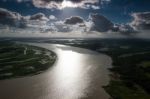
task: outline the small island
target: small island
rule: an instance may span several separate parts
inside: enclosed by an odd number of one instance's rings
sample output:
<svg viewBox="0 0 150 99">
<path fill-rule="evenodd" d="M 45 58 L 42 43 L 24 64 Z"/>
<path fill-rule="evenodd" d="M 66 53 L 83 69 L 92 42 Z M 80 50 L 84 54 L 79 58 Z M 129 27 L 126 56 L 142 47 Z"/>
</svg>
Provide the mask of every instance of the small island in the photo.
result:
<svg viewBox="0 0 150 99">
<path fill-rule="evenodd" d="M 39 74 L 45 71 L 50 67 L 53 65 L 57 58 L 55 53 L 49 50 L 42 48 L 34 46 L 33 46 L 26 44 L 15 43 L 9 42 L 1 42 L 0 45 L 0 80 L 2 80 L 6 79 L 22 77 L 27 76 L 32 76 L 38 74 Z"/>
</svg>

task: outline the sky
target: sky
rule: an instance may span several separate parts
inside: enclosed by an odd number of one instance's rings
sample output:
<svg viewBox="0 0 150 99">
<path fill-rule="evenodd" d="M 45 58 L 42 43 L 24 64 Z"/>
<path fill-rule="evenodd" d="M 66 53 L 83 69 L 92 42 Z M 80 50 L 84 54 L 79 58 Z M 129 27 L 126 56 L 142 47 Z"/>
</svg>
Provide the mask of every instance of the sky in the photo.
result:
<svg viewBox="0 0 150 99">
<path fill-rule="evenodd" d="M 150 38 L 150 32 L 149 34 L 150 26 L 150 0 L 0 0 L 0 37 L 92 37 L 118 37 L 133 37 Z"/>
</svg>

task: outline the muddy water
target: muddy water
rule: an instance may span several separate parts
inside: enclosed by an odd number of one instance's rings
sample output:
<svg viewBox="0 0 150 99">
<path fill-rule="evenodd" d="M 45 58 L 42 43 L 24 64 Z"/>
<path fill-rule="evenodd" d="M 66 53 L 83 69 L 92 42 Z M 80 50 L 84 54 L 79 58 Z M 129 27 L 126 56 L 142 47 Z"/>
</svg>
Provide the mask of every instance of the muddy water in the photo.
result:
<svg viewBox="0 0 150 99">
<path fill-rule="evenodd" d="M 109 95 L 106 93 L 102 87 L 103 86 L 108 84 L 109 78 L 108 73 L 109 75 L 108 68 L 112 67 L 111 66 L 111 62 L 112 64 L 111 58 L 105 55 L 101 54 L 85 49 L 80 48 L 61 45 L 52 44 L 38 43 L 30 43 L 31 45 L 38 46 L 54 51 L 57 54 L 58 58 L 55 64 L 45 72 L 38 75 L 33 76 L 29 77 L 19 78 L 7 80 L 1 80 L 0 83 L 0 99 L 108 99 Z"/>
</svg>

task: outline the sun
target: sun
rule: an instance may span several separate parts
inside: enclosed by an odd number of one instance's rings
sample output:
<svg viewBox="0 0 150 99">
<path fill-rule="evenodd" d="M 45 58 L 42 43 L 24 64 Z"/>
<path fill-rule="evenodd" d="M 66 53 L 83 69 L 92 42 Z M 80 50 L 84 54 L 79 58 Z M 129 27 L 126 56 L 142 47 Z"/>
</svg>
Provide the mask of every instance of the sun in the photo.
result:
<svg viewBox="0 0 150 99">
<path fill-rule="evenodd" d="M 62 8 L 70 7 L 74 7 L 73 8 L 78 6 L 70 1 L 66 0 L 64 0 L 61 5 L 62 5 Z"/>
</svg>

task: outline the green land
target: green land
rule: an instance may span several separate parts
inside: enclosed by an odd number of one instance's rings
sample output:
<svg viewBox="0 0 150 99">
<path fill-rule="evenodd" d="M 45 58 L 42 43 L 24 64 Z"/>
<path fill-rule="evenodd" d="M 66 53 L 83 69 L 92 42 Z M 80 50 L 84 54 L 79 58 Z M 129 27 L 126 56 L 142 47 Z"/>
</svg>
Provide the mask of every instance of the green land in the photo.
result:
<svg viewBox="0 0 150 99">
<path fill-rule="evenodd" d="M 150 52 L 141 54 L 141 53 L 141 52 L 134 54 L 133 51 L 131 55 L 129 55 L 119 54 L 115 53 L 107 54 L 110 55 L 112 57 L 113 63 L 113 68 L 112 68 L 109 70 L 113 73 L 109 76 L 111 77 L 111 81 L 110 81 L 109 85 L 104 87 L 107 92 L 111 95 L 113 99 L 150 99 L 150 94 L 149 96 L 150 90 L 150 62 L 149 55 L 150 57 Z"/>
<path fill-rule="evenodd" d="M 66 44 L 66 45 L 70 45 L 89 49 L 102 53 L 106 54 L 112 58 L 113 63 L 113 67 L 109 69 L 111 71 L 110 74 L 111 79 L 108 85 L 103 87 L 110 95 L 112 99 L 150 99 L 150 41 L 144 40 L 134 40 L 130 39 L 124 40 L 118 40 L 110 39 L 110 40 L 86 41 L 79 41 L 75 40 L 75 42 L 67 43 Z M 18 77 L 22 76 L 38 74 L 43 71 L 50 67 L 54 62 L 56 60 L 56 56 L 53 52 L 40 48 L 32 46 L 27 45 L 9 44 L 1 43 L 0 48 L 0 79 L 4 79 Z M 45 59 L 50 61 L 48 62 L 43 62 L 43 65 L 41 59 Z M 52 55 L 43 54 L 39 54 L 42 53 L 46 53 L 48 52 L 52 53 L 50 54 Z M 24 52 L 27 47 L 26 55 Z M 65 44 L 63 41 L 62 43 Z"/>
<path fill-rule="evenodd" d="M 109 69 L 110 71 L 110 77 L 111 79 L 108 85 L 106 86 L 104 86 L 104 88 L 109 95 L 110 95 L 112 99 L 150 99 L 150 42 L 149 40 L 133 39 L 101 39 L 99 40 L 87 40 L 86 42 L 82 41 L 78 41 L 78 43 L 76 43 L 77 41 L 76 42 L 72 44 L 68 44 L 68 45 L 72 45 L 78 47 L 86 48 L 89 49 L 102 53 L 106 54 L 111 57 L 113 62 L 112 66 L 113 67 Z"/>
<path fill-rule="evenodd" d="M 98 51 L 108 55 L 112 58 L 113 62 L 112 66 L 114 67 L 110 68 L 111 74 L 110 73 L 111 80 L 107 86 L 104 86 L 104 89 L 109 93 L 112 98 L 113 99 L 150 99 L 150 48 L 148 44 L 140 43 L 128 42 L 120 44 L 118 43 L 119 44 L 115 43 L 115 46 L 110 46 L 112 43 L 108 46 L 107 45 L 107 50 L 103 51 Z"/>
<path fill-rule="evenodd" d="M 56 59 L 56 54 L 53 52 L 46 49 L 29 45 L 25 44 L 14 43 L 8 42 L 1 42 L 0 45 L 0 80 L 8 79 L 13 78 L 23 77 L 26 76 L 30 76 L 38 74 L 46 70 L 53 65 Z"/>
</svg>

